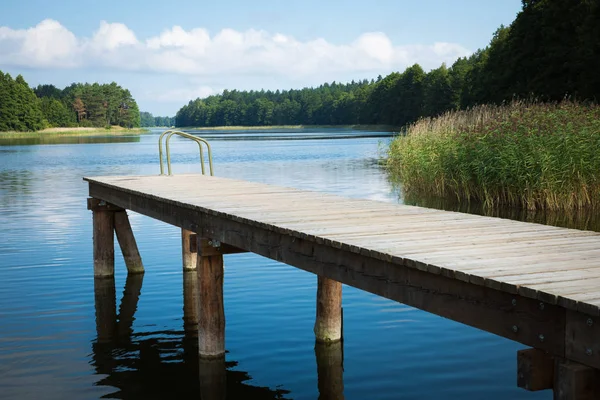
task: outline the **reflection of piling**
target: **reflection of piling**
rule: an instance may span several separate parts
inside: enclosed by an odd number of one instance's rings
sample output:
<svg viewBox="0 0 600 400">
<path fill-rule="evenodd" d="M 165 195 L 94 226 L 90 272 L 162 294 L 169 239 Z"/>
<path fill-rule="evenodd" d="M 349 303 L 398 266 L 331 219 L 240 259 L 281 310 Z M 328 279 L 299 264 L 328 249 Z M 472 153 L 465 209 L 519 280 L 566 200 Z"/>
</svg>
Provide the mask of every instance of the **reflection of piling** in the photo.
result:
<svg viewBox="0 0 600 400">
<path fill-rule="evenodd" d="M 344 400 L 343 369 L 343 342 L 339 341 L 334 343 L 324 343 L 317 341 L 315 344 L 315 350 L 317 365 L 318 380 L 319 400 Z"/>
<path fill-rule="evenodd" d="M 225 356 L 221 357 L 209 359 L 201 357 L 200 356 L 199 361 L 200 398 L 203 400 L 224 400 L 226 397 L 226 371 Z"/>
<path fill-rule="evenodd" d="M 198 333 L 199 302 L 198 293 L 198 282 L 196 270 L 183 270 L 183 322 L 185 335 L 188 337 L 197 337 Z"/>
<path fill-rule="evenodd" d="M 127 276 L 122 299 L 120 304 L 117 327 L 118 334 L 118 338 L 129 341 L 133 330 L 133 322 L 135 319 L 134 315 L 136 311 L 141 291 L 143 280 L 143 273 L 127 274 Z"/>
<path fill-rule="evenodd" d="M 117 320 L 116 315 L 116 299 L 115 282 L 114 277 L 94 278 L 94 285 L 96 320 L 97 339 L 98 343 L 108 343 L 112 342 L 116 333 L 116 324 Z"/>
</svg>

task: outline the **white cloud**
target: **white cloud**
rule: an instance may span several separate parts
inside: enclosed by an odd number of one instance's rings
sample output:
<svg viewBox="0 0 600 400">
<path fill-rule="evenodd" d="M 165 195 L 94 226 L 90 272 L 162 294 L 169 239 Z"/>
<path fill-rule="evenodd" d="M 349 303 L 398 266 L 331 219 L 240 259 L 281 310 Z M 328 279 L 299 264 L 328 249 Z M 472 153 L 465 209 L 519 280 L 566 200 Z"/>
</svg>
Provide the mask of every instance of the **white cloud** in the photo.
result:
<svg viewBox="0 0 600 400">
<path fill-rule="evenodd" d="M 6 63 L 15 65 L 49 67 L 76 67 L 80 44 L 74 34 L 69 31 L 55 20 L 45 20 L 34 27 L 24 30 L 13 30 L 7 27 L 0 27 L 0 63 Z"/>
<path fill-rule="evenodd" d="M 0 65 L 21 66 L 47 68 L 84 68 L 90 66 L 98 68 L 179 74 L 209 77 L 232 75 L 264 75 L 296 80 L 303 77 L 315 77 L 354 73 L 359 76 L 368 76 L 369 72 L 401 70 L 414 63 L 419 63 L 426 69 L 439 66 L 442 62 L 451 63 L 458 57 L 468 55 L 469 51 L 457 43 L 436 43 L 429 45 L 394 45 L 388 36 L 381 32 L 365 33 L 347 44 L 333 44 L 322 38 L 308 41 L 300 41 L 284 34 L 252 29 L 242 32 L 231 29 L 224 29 L 212 36 L 203 27 L 187 31 L 177 25 L 145 40 L 138 40 L 134 32 L 123 24 L 102 21 L 91 37 L 77 37 L 58 22 L 48 19 L 29 29 L 17 30 L 0 26 Z"/>
<path fill-rule="evenodd" d="M 138 44 L 138 40 L 133 32 L 123 24 L 119 23 L 108 23 L 105 21 L 101 21 L 99 29 L 94 34 L 89 44 L 93 49 L 101 52 L 104 51 L 114 51 L 120 48 L 120 47 L 133 46 Z"/>
<path fill-rule="evenodd" d="M 163 91 L 147 91 L 143 96 L 144 98 L 159 102 L 175 102 L 179 104 L 184 100 L 185 101 L 198 98 L 204 98 L 218 93 L 218 91 L 208 86 L 201 85 L 197 86 L 170 89 Z"/>
</svg>

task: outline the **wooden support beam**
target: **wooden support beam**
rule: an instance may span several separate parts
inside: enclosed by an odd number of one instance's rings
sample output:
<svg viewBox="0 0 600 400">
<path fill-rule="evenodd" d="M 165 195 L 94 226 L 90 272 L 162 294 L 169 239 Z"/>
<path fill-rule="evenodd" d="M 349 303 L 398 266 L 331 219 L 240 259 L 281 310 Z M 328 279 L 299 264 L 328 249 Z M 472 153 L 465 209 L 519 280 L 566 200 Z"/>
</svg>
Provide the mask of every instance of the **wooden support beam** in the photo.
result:
<svg viewBox="0 0 600 400">
<path fill-rule="evenodd" d="M 555 367 L 554 390 L 554 400 L 595 400 L 600 398 L 600 371 L 594 368 L 589 367 L 568 360 L 557 358 Z"/>
<path fill-rule="evenodd" d="M 316 319 L 314 327 L 314 331 L 317 341 L 324 342 L 336 342 L 342 340 L 342 283 L 318 275 L 316 310 Z"/>
<path fill-rule="evenodd" d="M 123 256 L 129 274 L 135 274 L 144 273 L 144 268 L 134 235 L 131 226 L 126 210 L 114 212 L 114 227 L 116 234 Z"/>
<path fill-rule="evenodd" d="M 517 351 L 517 386 L 530 391 L 538 391 L 552 388 L 554 377 L 554 359 L 548 353 L 538 349 L 531 348 L 523 350 Z"/>
<path fill-rule="evenodd" d="M 200 357 L 211 358 L 216 358 L 224 356 L 225 352 L 225 321 L 223 297 L 223 255 L 215 255 L 207 256 L 203 255 L 198 257 L 197 273 L 198 277 L 199 301 L 199 319 L 198 330 L 199 352 Z M 200 249 L 202 238 L 198 238 L 198 246 Z"/>
<path fill-rule="evenodd" d="M 182 258 L 184 272 L 186 270 L 195 270 L 197 265 L 197 261 L 196 240 L 196 234 L 186 229 L 181 229 L 182 241 Z"/>
<path fill-rule="evenodd" d="M 121 207 L 116 205 L 97 198 L 88 198 L 87 201 L 87 209 L 89 210 L 93 210 L 98 209 L 108 211 L 124 211 L 125 209 Z"/>
<path fill-rule="evenodd" d="M 189 244 L 190 252 L 208 256 L 213 255 L 220 255 L 242 253 L 248 252 L 246 250 L 224 243 L 206 238 L 202 238 L 201 241 L 202 245 L 198 248 L 197 236 L 194 232 L 189 237 Z"/>
<path fill-rule="evenodd" d="M 94 277 L 110 277 L 114 276 L 114 217 L 115 211 L 108 205 L 95 199 L 88 199 L 88 209 L 91 209 L 93 213 L 93 243 Z"/>
<path fill-rule="evenodd" d="M 344 400 L 343 365 L 343 343 L 339 341 L 335 343 L 328 343 L 316 342 L 315 347 L 315 352 L 317 365 L 318 381 L 319 399 L 328 400 Z"/>
</svg>

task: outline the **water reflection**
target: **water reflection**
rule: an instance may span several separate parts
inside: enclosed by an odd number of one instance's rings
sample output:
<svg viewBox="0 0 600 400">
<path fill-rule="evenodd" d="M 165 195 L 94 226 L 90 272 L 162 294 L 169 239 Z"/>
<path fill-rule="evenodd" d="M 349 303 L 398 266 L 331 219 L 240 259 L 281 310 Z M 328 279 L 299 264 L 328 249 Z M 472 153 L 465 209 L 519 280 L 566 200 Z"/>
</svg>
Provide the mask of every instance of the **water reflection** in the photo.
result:
<svg viewBox="0 0 600 400">
<path fill-rule="evenodd" d="M 109 143 L 117 143 L 140 142 L 140 136 L 138 135 L 116 136 L 107 134 L 108 135 L 99 135 L 97 136 L 70 136 L 48 135 L 42 135 L 34 137 L 0 137 L 0 146 L 40 145 L 55 144 L 86 144 Z"/>
<path fill-rule="evenodd" d="M 134 317 L 142 290 L 143 274 L 128 275 L 117 314 L 115 278 L 97 278 L 94 282 L 97 338 L 92 344 L 92 363 L 97 374 L 104 375 L 95 385 L 112 387 L 118 389 L 102 397 L 125 399 L 170 398 L 187 398 L 211 400 L 251 398 L 256 399 L 285 399 L 289 391 L 245 384 L 252 377 L 244 371 L 232 370 L 238 363 L 234 361 L 227 361 L 223 358 L 215 360 L 199 360 L 197 345 L 198 297 L 196 271 L 186 271 L 183 276 L 184 308 L 183 319 L 184 331 L 162 331 L 140 332 L 133 329 Z"/>
<path fill-rule="evenodd" d="M 459 202 L 453 199 L 432 198 L 407 196 L 403 199 L 405 204 L 451 211 L 455 211 L 467 213 L 509 219 L 575 229 L 595 231 L 600 232 L 600 214 L 590 209 L 571 211 L 550 211 L 540 210 L 534 211 L 518 208 L 505 207 L 492 209 L 484 207 L 483 204 L 474 202 Z"/>
<path fill-rule="evenodd" d="M 318 378 L 319 400 L 344 400 L 343 369 L 343 341 L 331 344 L 315 342 L 315 351 L 317 366 Z"/>
</svg>

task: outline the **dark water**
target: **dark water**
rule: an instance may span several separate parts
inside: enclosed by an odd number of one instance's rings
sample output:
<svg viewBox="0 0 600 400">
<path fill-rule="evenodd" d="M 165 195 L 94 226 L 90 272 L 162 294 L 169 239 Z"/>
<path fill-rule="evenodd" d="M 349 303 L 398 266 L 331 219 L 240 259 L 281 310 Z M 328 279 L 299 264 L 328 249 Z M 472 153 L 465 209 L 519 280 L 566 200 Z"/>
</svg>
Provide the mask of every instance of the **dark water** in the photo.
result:
<svg viewBox="0 0 600 400">
<path fill-rule="evenodd" d="M 86 209 L 87 188 L 81 176 L 158 173 L 157 132 L 127 141 L 121 137 L 114 141 L 87 139 L 88 143 L 40 145 L 0 145 L 0 399 L 76 399 L 99 398 L 145 399 L 173 398 L 232 399 L 331 399 L 344 397 L 348 399 L 550 399 L 551 393 L 529 393 L 516 388 L 516 352 L 521 345 L 349 287 L 344 287 L 344 340 L 343 347 L 316 348 L 312 331 L 315 313 L 316 276 L 252 254 L 225 255 L 226 362 L 199 364 L 194 327 L 194 279 L 181 271 L 180 230 L 138 214 L 129 215 L 147 271 L 143 277 L 127 277 L 122 259 L 117 253 L 115 281 L 93 281 L 91 214 Z M 300 132 L 300 140 L 280 131 L 274 141 L 260 132 L 243 133 L 203 132 L 213 146 L 216 175 L 335 193 L 346 196 L 396 202 L 399 197 L 375 162 L 383 133 L 320 130 Z M 198 172 L 197 149 L 193 143 L 173 140 L 174 173 Z"/>
</svg>

